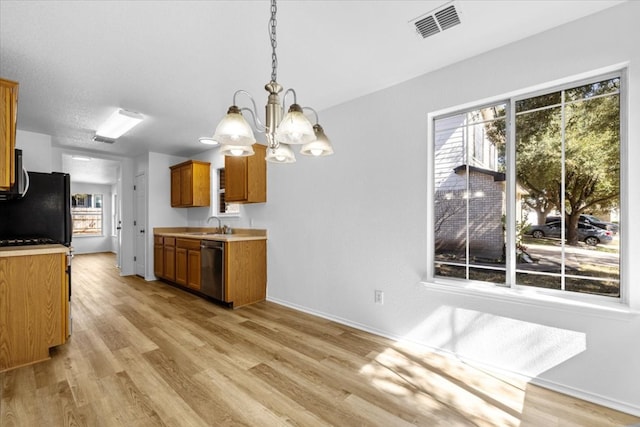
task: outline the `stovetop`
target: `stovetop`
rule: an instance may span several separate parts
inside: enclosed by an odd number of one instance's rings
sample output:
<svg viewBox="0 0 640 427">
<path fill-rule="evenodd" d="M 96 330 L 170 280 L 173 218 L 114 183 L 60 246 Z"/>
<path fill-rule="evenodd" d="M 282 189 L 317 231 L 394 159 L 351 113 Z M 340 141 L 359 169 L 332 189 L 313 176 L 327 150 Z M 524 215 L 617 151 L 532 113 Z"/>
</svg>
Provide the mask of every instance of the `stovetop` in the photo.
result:
<svg viewBox="0 0 640 427">
<path fill-rule="evenodd" d="M 0 247 L 14 246 L 33 245 L 56 244 L 54 243 L 58 243 L 52 239 L 48 238 L 40 237 L 22 237 L 18 238 L 0 238 Z"/>
</svg>

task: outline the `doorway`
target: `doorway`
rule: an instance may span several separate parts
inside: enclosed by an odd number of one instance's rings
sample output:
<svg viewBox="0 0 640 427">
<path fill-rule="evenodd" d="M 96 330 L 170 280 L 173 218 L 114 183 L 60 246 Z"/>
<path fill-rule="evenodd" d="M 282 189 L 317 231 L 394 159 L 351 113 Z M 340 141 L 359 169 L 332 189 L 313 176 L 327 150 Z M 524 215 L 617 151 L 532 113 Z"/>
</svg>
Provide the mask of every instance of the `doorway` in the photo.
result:
<svg viewBox="0 0 640 427">
<path fill-rule="evenodd" d="M 135 268 L 135 274 L 144 278 L 146 275 L 146 249 L 147 245 L 146 232 L 146 218 L 147 214 L 146 209 L 146 176 L 143 172 L 135 176 L 134 191 L 134 197 L 135 201 L 134 208 L 134 242 L 135 248 L 134 252 Z"/>
</svg>

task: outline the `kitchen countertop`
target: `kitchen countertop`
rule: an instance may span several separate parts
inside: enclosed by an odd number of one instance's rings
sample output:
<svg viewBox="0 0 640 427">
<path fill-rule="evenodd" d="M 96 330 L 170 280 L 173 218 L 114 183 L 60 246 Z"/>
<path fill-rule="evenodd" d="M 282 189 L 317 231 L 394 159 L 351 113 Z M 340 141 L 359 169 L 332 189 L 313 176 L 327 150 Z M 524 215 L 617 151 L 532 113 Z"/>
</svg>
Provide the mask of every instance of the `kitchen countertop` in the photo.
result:
<svg viewBox="0 0 640 427">
<path fill-rule="evenodd" d="M 68 253 L 71 249 L 66 246 L 58 244 L 47 244 L 43 245 L 32 245 L 14 246 L 0 247 L 0 257 L 23 256 L 37 255 L 61 253 Z"/>
<path fill-rule="evenodd" d="M 267 240 L 267 231 L 259 229 L 233 229 L 233 234 L 227 234 L 217 233 L 218 228 L 204 227 L 157 227 L 153 229 L 155 236 L 172 237 L 200 240 L 210 240 L 228 242 L 255 240 Z"/>
</svg>

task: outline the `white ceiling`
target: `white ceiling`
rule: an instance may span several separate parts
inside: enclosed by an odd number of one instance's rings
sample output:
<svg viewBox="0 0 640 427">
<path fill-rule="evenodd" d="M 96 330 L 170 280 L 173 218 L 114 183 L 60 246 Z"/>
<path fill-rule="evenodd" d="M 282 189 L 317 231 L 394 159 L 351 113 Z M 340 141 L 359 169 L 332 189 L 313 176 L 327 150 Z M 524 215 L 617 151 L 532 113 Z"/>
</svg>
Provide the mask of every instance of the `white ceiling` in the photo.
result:
<svg viewBox="0 0 640 427">
<path fill-rule="evenodd" d="M 208 148 L 198 143 L 198 137 L 210 135 L 232 101 L 234 91 L 241 88 L 253 93 L 261 114 L 267 98 L 263 88 L 271 76 L 271 53 L 268 35 L 269 1 L 23 1 L 1 0 L 0 5 L 0 76 L 20 82 L 18 128 L 51 135 L 54 146 L 92 152 L 94 156 L 134 156 L 150 151 L 189 157 Z M 426 39 L 417 36 L 409 21 L 443 5 L 447 1 L 283 1 L 278 2 L 278 81 L 286 88 L 295 87 L 299 103 L 319 110 L 322 124 L 322 110 L 621 3 L 623 1 L 527 0 L 496 1 L 460 0 L 455 2 L 463 24 Z M 117 108 L 141 112 L 147 119 L 113 144 L 92 142 L 96 128 Z M 330 137 L 330 126 L 324 127 Z"/>
</svg>

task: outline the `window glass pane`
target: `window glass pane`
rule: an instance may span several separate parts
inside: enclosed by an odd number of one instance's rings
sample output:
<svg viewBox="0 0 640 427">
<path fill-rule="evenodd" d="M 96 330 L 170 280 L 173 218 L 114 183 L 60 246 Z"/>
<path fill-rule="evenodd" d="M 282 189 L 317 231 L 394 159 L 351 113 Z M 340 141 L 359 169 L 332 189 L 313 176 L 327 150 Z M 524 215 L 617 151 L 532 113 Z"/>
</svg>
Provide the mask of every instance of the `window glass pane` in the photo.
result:
<svg viewBox="0 0 640 427">
<path fill-rule="evenodd" d="M 466 132 L 467 114 L 459 115 L 440 119 L 435 122 L 435 171 L 434 214 L 435 258 L 439 261 L 458 263 L 463 263 L 462 267 L 450 266 L 440 268 L 437 274 L 441 274 L 446 277 L 466 277 L 464 263 L 466 263 L 466 189 L 467 185 L 465 177 L 455 173 L 453 169 L 464 164 L 466 145 Z"/>
<path fill-rule="evenodd" d="M 589 220 L 584 214 L 594 212 L 608 218 L 619 209 L 619 183 L 620 162 L 618 81 L 614 79 L 566 90 L 565 99 L 574 99 L 557 107 L 518 114 L 516 120 L 516 166 L 518 183 L 527 194 L 516 202 L 521 204 L 525 222 L 529 223 L 519 248 L 517 284 L 563 290 L 619 296 L 619 244 L 613 230 L 617 226 L 594 216 Z M 529 100 L 536 105 L 540 97 L 519 101 L 526 111 Z M 559 284 L 553 275 L 561 277 Z M 552 273 L 541 276 L 536 272 Z M 564 177 L 562 168 L 564 154 Z M 560 200 L 564 195 L 564 206 Z"/>
<path fill-rule="evenodd" d="M 535 271 L 528 271 L 526 272 L 516 272 L 516 282 L 521 285 L 540 287 L 543 288 L 560 290 L 562 285 L 561 282 L 561 277 L 559 274 L 553 275 L 546 275 L 535 273 Z"/>
<path fill-rule="evenodd" d="M 72 194 L 72 206 L 71 210 L 73 226 L 73 236 L 91 236 L 102 235 L 102 222 L 103 216 L 102 199 L 102 194 Z"/>
<path fill-rule="evenodd" d="M 614 232 L 619 226 L 610 222 L 613 213 L 619 208 L 620 168 L 620 111 L 617 79 L 582 86 L 568 91 L 583 99 L 566 104 L 565 179 L 565 204 L 567 235 L 567 243 L 571 250 L 566 262 L 566 274 L 579 277 L 567 278 L 566 290 L 619 296 L 619 238 Z"/>
<path fill-rule="evenodd" d="M 519 113 L 536 109 L 540 109 L 560 104 L 562 99 L 561 96 L 561 92 L 553 92 L 555 93 L 546 94 L 522 100 L 516 102 L 516 113 Z"/>
<path fill-rule="evenodd" d="M 434 237 L 435 245 L 436 275 L 442 277 L 452 277 L 486 281 L 505 284 L 504 259 L 504 226 L 503 216 L 505 212 L 504 157 L 506 124 L 505 120 L 506 104 L 501 104 L 449 117 L 440 118 L 435 121 Z"/>
<path fill-rule="evenodd" d="M 448 262 L 435 262 L 435 275 L 438 277 L 457 278 L 462 279 L 466 279 L 466 265 L 462 263 Z"/>
<path fill-rule="evenodd" d="M 566 90 L 565 97 L 567 102 L 586 99 L 605 94 L 618 94 L 620 87 L 620 78 L 614 78 L 595 83 L 592 83 L 574 88 Z"/>
<path fill-rule="evenodd" d="M 516 283 L 531 286 L 560 289 L 564 245 L 561 239 L 562 231 L 562 222 L 560 215 L 549 217 L 550 213 L 558 210 L 560 204 L 562 177 L 562 158 L 561 107 L 554 107 L 517 114 L 515 141 L 517 191 L 516 198 L 518 240 L 516 250 L 516 268 L 519 273 L 516 277 Z M 518 101 L 524 110 L 532 110 L 541 102 L 539 97 Z M 535 274 L 539 272 L 552 274 Z"/>
</svg>

